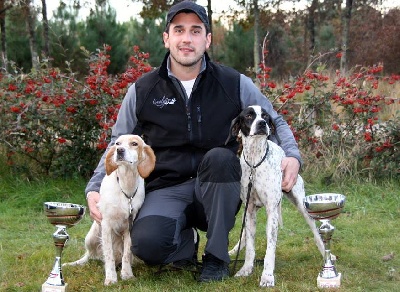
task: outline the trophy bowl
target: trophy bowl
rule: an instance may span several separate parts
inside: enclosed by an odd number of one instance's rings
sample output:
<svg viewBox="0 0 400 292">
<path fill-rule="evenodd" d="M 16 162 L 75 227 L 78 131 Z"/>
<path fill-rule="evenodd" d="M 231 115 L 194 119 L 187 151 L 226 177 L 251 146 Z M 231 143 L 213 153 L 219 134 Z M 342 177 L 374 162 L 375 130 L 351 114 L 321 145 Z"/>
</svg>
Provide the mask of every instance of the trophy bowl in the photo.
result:
<svg viewBox="0 0 400 292">
<path fill-rule="evenodd" d="M 309 215 L 315 220 L 333 220 L 339 216 L 345 204 L 345 196 L 341 194 L 331 193 L 321 193 L 323 194 L 318 194 L 306 196 L 304 200 L 304 205 Z"/>
<path fill-rule="evenodd" d="M 83 218 L 85 211 L 85 206 L 81 205 L 69 203 L 53 202 L 44 202 L 44 208 L 45 214 L 51 224 L 56 225 L 74 226 Z"/>
</svg>

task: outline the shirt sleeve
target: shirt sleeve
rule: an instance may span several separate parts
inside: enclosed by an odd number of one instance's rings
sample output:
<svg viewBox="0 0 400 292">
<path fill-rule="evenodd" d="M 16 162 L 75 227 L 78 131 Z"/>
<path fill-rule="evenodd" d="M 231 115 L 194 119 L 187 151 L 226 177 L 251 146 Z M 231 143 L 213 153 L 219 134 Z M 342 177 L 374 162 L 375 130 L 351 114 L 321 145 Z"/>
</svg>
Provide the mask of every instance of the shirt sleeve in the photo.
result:
<svg viewBox="0 0 400 292">
<path fill-rule="evenodd" d="M 287 123 L 282 116 L 277 113 L 274 109 L 272 104 L 268 98 L 264 95 L 261 92 L 250 78 L 242 74 L 241 73 L 240 82 L 240 96 L 242 108 L 245 108 L 251 105 L 258 105 L 264 108 L 268 113 L 271 117 L 274 123 L 275 127 L 275 133 L 271 135 L 270 139 L 282 147 L 287 157 L 296 157 L 302 166 L 302 161 L 298 145 L 290 128 Z"/>
<path fill-rule="evenodd" d="M 132 134 L 137 124 L 136 109 L 136 96 L 135 83 L 129 87 L 127 92 L 123 100 L 120 108 L 118 114 L 116 122 L 113 127 L 112 130 L 110 142 L 106 150 L 103 154 L 94 172 L 85 189 L 86 196 L 88 192 L 93 191 L 99 192 L 101 183 L 105 175 L 105 168 L 104 163 L 106 154 L 110 148 L 115 144 L 115 140 L 121 135 L 128 134 Z"/>
</svg>

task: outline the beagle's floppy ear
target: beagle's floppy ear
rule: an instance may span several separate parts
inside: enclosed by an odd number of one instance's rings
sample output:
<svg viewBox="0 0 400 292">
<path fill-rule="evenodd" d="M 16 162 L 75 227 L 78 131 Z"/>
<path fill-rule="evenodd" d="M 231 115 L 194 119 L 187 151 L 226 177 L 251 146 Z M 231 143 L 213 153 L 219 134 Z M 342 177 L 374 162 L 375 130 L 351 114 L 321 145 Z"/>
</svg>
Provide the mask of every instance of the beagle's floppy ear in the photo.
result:
<svg viewBox="0 0 400 292">
<path fill-rule="evenodd" d="M 141 154 L 143 158 L 138 165 L 138 169 L 139 175 L 143 178 L 147 178 L 154 169 L 155 165 L 156 159 L 154 152 L 151 147 L 145 144 L 142 148 L 142 154 Z"/>
<path fill-rule="evenodd" d="M 114 144 L 109 150 L 106 156 L 105 163 L 106 174 L 109 175 L 118 168 L 117 164 L 114 162 L 113 157 L 114 153 L 116 149 L 116 147 Z"/>
<path fill-rule="evenodd" d="M 240 115 L 239 115 L 234 119 L 232 120 L 229 132 L 229 134 L 225 142 L 225 145 L 227 145 L 231 139 L 231 138 L 236 137 L 238 137 L 240 129 Z"/>
</svg>

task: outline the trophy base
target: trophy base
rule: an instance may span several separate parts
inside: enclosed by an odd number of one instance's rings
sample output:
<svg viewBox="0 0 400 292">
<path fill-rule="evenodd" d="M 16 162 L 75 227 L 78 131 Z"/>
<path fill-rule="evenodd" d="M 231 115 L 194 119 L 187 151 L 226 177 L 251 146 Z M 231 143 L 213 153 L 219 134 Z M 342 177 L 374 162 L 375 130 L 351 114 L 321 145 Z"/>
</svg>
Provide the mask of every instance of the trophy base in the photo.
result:
<svg viewBox="0 0 400 292">
<path fill-rule="evenodd" d="M 341 273 L 337 273 L 339 274 L 335 277 L 331 278 L 323 278 L 319 276 L 318 276 L 317 280 L 317 284 L 318 288 L 338 288 L 340 287 L 341 279 Z"/>
<path fill-rule="evenodd" d="M 42 286 L 42 292 L 67 292 L 68 290 L 67 291 L 68 284 L 66 283 L 62 286 L 58 286 L 52 285 L 45 283 Z"/>
</svg>

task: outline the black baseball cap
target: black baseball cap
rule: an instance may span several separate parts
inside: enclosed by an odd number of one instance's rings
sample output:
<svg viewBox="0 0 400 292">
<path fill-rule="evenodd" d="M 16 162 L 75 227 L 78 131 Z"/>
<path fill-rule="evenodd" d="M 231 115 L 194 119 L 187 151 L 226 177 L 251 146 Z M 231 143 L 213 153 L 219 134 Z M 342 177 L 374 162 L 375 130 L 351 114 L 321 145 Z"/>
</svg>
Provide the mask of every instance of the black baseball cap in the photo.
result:
<svg viewBox="0 0 400 292">
<path fill-rule="evenodd" d="M 166 25 L 168 25 L 176 15 L 182 12 L 192 12 L 196 14 L 199 18 L 205 25 L 207 27 L 209 27 L 209 23 L 207 14 L 205 8 L 191 1 L 182 1 L 172 6 L 168 12 L 167 17 Z"/>
</svg>

